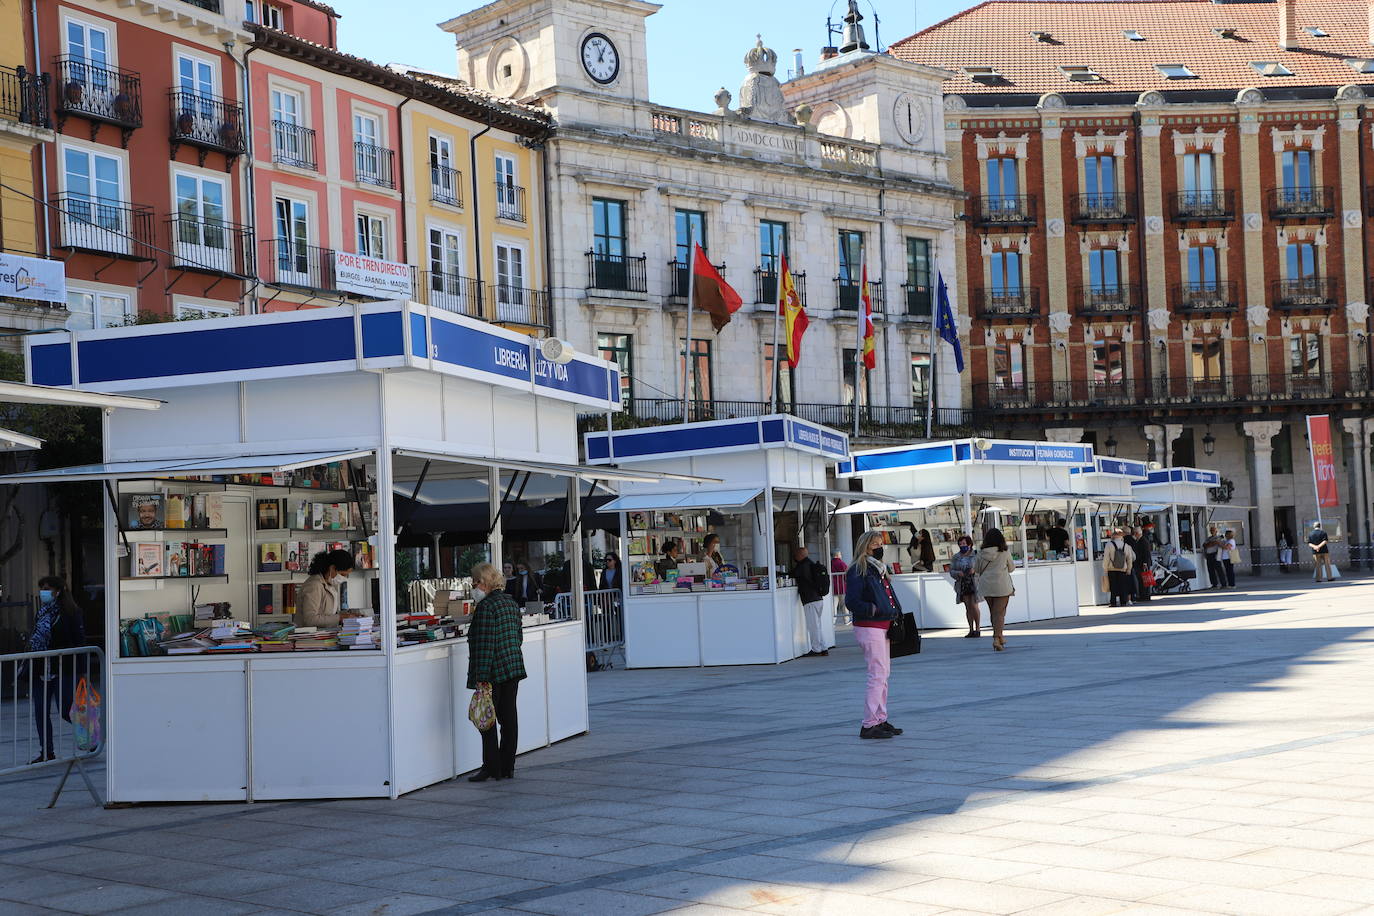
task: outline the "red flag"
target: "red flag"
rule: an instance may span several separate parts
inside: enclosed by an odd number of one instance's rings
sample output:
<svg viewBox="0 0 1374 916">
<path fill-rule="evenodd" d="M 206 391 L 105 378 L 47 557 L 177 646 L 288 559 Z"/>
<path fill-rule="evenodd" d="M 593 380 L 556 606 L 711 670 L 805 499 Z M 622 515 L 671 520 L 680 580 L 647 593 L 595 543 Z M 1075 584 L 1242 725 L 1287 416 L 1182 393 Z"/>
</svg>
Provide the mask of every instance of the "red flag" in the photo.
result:
<svg viewBox="0 0 1374 916">
<path fill-rule="evenodd" d="M 709 314 L 714 330 L 718 332 L 731 321 L 733 315 L 743 304 L 742 298 L 723 278 L 717 270 L 710 262 L 699 243 L 695 249 L 693 269 L 694 277 L 694 304 Z"/>
<path fill-rule="evenodd" d="M 862 358 L 864 366 L 871 371 L 876 368 L 876 358 L 875 331 L 872 316 L 872 303 L 871 290 L 868 278 L 865 251 L 865 256 L 862 262 L 860 292 L 863 328 Z"/>
<path fill-rule="evenodd" d="M 1330 424 L 1330 419 L 1328 415 L 1307 416 L 1309 445 L 1318 504 L 1321 509 L 1339 506 L 1336 470 Z"/>
</svg>

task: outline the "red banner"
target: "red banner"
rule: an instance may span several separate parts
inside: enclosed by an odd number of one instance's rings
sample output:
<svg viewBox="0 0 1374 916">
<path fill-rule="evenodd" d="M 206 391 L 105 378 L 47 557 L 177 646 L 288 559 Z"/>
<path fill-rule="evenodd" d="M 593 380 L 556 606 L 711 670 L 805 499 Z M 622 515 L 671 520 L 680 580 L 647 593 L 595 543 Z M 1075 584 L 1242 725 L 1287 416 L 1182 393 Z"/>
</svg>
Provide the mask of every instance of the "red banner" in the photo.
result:
<svg viewBox="0 0 1374 916">
<path fill-rule="evenodd" d="M 1309 445 L 1313 468 L 1314 483 L 1319 507 L 1324 508 L 1339 506 L 1335 460 L 1329 416 L 1325 415 L 1307 417 Z"/>
</svg>

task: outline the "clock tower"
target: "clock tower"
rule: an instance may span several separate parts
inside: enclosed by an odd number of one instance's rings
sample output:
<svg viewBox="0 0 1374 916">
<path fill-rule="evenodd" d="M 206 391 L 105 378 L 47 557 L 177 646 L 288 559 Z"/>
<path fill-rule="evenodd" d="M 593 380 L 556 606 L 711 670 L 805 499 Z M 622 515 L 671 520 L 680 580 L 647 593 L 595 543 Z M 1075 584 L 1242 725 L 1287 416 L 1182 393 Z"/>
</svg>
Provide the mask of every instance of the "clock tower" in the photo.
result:
<svg viewBox="0 0 1374 916">
<path fill-rule="evenodd" d="M 657 4 L 635 0 L 497 0 L 441 24 L 442 29 L 454 35 L 457 51 L 458 77 L 478 89 L 551 109 L 563 123 L 581 121 L 616 122 L 614 100 L 628 103 L 648 101 L 646 18 L 661 7 Z M 628 124 L 632 104 L 623 109 Z"/>
</svg>

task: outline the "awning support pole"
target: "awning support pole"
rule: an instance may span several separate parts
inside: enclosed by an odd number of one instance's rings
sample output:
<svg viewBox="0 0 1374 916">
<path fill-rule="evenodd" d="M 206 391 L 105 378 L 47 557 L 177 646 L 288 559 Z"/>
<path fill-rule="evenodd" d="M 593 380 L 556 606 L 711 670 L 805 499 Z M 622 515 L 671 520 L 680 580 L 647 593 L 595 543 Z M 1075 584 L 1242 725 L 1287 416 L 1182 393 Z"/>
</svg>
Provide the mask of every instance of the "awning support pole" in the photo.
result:
<svg viewBox="0 0 1374 916">
<path fill-rule="evenodd" d="M 430 461 L 426 459 L 411 496 L 411 504 L 407 509 L 406 514 L 398 521 L 395 531 L 395 536 L 399 537 L 406 526 L 411 520 L 418 507 L 418 496 L 424 483 L 431 465 Z"/>
<path fill-rule="evenodd" d="M 130 546 L 124 521 L 120 514 L 117 502 L 111 482 L 108 478 L 104 482 L 104 486 L 126 554 L 126 556 L 132 557 Z"/>
<path fill-rule="evenodd" d="M 587 503 L 594 495 L 600 481 L 593 479 L 587 496 L 576 501 L 578 511 L 572 529 L 572 534 L 577 535 L 580 531 L 585 517 L 588 513 Z M 574 505 L 571 500 L 569 506 Z"/>
<path fill-rule="evenodd" d="M 510 502 L 511 491 L 520 475 L 518 471 L 513 477 L 499 506 L 498 507 L 488 532 L 489 537 L 495 530 L 497 525 L 501 521 L 505 506 Z M 515 501 L 520 501 L 531 476 L 531 472 L 526 471 L 524 475 L 524 479 L 515 497 Z"/>
</svg>

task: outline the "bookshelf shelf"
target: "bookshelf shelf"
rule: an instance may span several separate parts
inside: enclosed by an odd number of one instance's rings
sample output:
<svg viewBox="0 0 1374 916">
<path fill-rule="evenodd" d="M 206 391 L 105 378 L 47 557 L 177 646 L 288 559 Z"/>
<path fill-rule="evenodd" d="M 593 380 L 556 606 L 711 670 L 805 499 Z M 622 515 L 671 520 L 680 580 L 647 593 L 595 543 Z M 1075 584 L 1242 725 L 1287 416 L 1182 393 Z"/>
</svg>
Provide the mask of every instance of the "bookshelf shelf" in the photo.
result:
<svg viewBox="0 0 1374 916">
<path fill-rule="evenodd" d="M 276 535 L 328 535 L 333 534 L 342 535 L 359 534 L 363 533 L 362 529 L 353 528 L 345 529 L 293 529 L 255 529 L 254 533 L 257 539 L 271 541 Z M 322 540 L 336 540 L 338 539 L 320 538 Z"/>
<path fill-rule="evenodd" d="M 160 528 L 158 529 L 132 529 L 126 530 L 125 534 L 132 539 L 142 538 L 146 536 L 174 534 L 186 534 L 225 538 L 229 537 L 228 529 L 200 528 Z"/>
<path fill-rule="evenodd" d="M 172 581 L 214 581 L 229 582 L 229 575 L 202 575 L 200 576 L 136 576 L 132 577 L 126 576 L 120 578 L 120 582 L 130 582 L 134 583 L 141 582 Z"/>
</svg>

